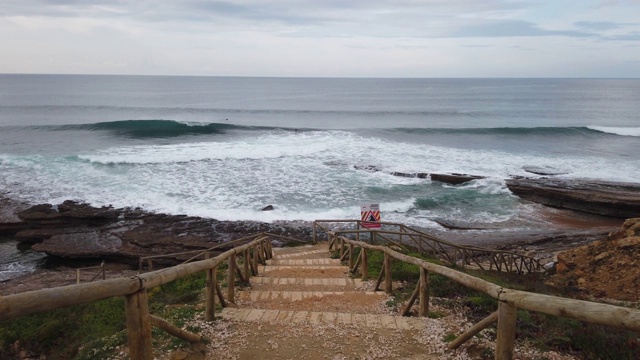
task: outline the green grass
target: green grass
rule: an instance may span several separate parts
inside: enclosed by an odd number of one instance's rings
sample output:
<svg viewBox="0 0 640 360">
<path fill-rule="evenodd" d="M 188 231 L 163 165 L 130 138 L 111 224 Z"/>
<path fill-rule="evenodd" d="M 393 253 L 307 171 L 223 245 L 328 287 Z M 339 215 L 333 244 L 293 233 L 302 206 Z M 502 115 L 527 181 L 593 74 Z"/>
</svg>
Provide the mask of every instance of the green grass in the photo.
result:
<svg viewBox="0 0 640 360">
<path fill-rule="evenodd" d="M 78 349 L 81 345 L 93 343 L 100 339 L 116 336 L 111 341 L 117 342 L 123 340 L 118 334 L 125 329 L 124 302 L 123 298 L 114 298 L 90 303 L 31 315 L 13 320 L 0 322 L 0 346 L 5 352 L 9 345 L 17 341 L 26 349 L 36 354 L 48 354 L 47 359 L 55 360 L 70 359 L 77 355 Z"/>
<path fill-rule="evenodd" d="M 8 347 L 18 341 L 23 348 L 35 354 L 45 354 L 49 360 L 86 359 L 107 359 L 113 355 L 113 348 L 127 343 L 124 308 L 124 299 L 120 297 L 35 314 L 8 321 L 0 322 L 0 358 L 10 358 Z M 194 304 L 201 299 L 205 285 L 205 274 L 201 273 L 183 278 L 148 291 L 150 313 L 166 319 L 180 328 L 199 311 Z M 161 330 L 153 328 L 154 348 L 165 349 L 187 346 L 189 344 L 182 340 L 174 338 Z M 221 281 L 225 275 L 219 272 L 218 276 Z M 192 332 L 200 329 L 191 329 Z"/>
</svg>

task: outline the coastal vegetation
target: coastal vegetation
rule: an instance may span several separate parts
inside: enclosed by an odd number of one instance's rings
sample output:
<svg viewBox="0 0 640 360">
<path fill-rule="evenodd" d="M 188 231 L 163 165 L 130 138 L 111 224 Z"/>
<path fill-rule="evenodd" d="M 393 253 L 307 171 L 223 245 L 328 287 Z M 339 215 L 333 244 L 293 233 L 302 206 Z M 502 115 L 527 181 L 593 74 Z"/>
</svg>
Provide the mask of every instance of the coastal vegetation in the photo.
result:
<svg viewBox="0 0 640 360">
<path fill-rule="evenodd" d="M 0 358 L 10 359 L 20 352 L 37 355 L 45 354 L 49 360 L 73 360 L 108 359 L 120 351 L 127 341 L 123 298 L 112 298 L 94 302 L 31 315 L 12 320 L 0 322 Z M 150 312 L 164 318 L 180 327 L 187 321 L 203 310 L 200 305 L 205 284 L 204 274 L 196 274 L 155 288 L 149 291 L 149 304 Z M 189 345 L 182 340 L 170 336 L 158 329 L 153 328 L 154 349 L 168 350 Z M 200 329 L 188 328 L 196 333 Z M 225 280 L 220 273 L 220 281 Z"/>
<path fill-rule="evenodd" d="M 119 297 L 28 316 L 0 323 L 0 355 L 4 358 L 14 357 L 17 350 L 30 354 L 46 354 L 47 359 L 108 359 L 123 352 L 126 341 L 123 300 Z M 570 353 L 581 359 L 634 359 L 640 350 L 640 342 L 636 333 L 518 309 L 517 332 L 518 341 L 525 341 L 540 349 Z M 149 290 L 150 312 L 166 319 L 180 327 L 203 312 L 203 290 L 205 286 L 204 274 L 197 274 Z M 497 301 L 484 293 L 473 291 L 440 275 L 431 273 L 429 277 L 431 302 L 442 307 L 464 312 L 471 322 L 478 322 L 497 309 Z M 514 289 L 575 298 L 578 294 L 574 290 L 547 285 L 548 275 L 542 274 L 525 275 L 477 271 L 466 269 L 467 273 L 505 287 Z M 394 291 L 393 298 L 385 303 L 388 307 L 396 309 L 407 300 L 419 279 L 419 267 L 400 261 L 392 261 L 393 279 L 402 285 Z M 189 346 L 186 342 L 167 335 L 158 329 L 153 329 L 154 349 L 166 351 Z M 383 253 L 370 252 L 368 256 L 369 276 L 374 279 L 378 277 L 383 265 Z M 480 349 L 475 355 L 481 358 L 492 358 L 492 350 Z M 479 334 L 495 341 L 495 330 Z M 415 253 L 409 254 L 435 263 L 440 261 Z M 429 311 L 429 317 L 436 318 L 444 316 L 440 311 Z M 448 333 L 443 340 L 452 341 L 459 334 Z M 218 272 L 219 282 L 224 285 L 226 278 L 223 272 Z M 199 328 L 189 327 L 188 331 L 199 332 Z"/>
</svg>

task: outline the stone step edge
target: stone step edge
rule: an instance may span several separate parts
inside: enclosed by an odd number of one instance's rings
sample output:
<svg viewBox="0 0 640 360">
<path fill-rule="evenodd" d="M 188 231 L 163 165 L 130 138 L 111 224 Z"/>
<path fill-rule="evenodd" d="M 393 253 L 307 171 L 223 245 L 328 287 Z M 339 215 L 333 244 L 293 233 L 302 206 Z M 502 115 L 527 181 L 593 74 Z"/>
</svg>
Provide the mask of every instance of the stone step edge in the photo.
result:
<svg viewBox="0 0 640 360">
<path fill-rule="evenodd" d="M 251 301 L 268 300 L 282 299 L 283 300 L 300 301 L 304 299 L 316 297 L 317 298 L 321 298 L 325 296 L 342 296 L 346 294 L 357 294 L 360 296 L 382 296 L 387 294 L 383 291 L 370 292 L 352 291 L 261 291 L 245 291 L 241 293 L 245 294 L 248 293 Z"/>
<path fill-rule="evenodd" d="M 280 265 L 285 266 L 318 265 L 340 265 L 341 263 L 339 259 L 317 258 L 319 259 L 289 259 L 279 260 L 275 259 L 266 261 L 266 265 Z"/>
<path fill-rule="evenodd" d="M 380 328 L 406 330 L 424 330 L 426 326 L 424 319 L 402 317 L 389 315 L 367 314 L 344 313 L 340 312 L 325 312 L 303 311 L 238 308 L 227 308 L 223 309 L 220 314 L 222 318 L 231 320 L 247 322 L 280 323 L 288 324 L 293 323 L 325 324 L 330 325 L 345 325 L 352 324 L 358 326 L 363 326 L 369 328 Z"/>
<path fill-rule="evenodd" d="M 285 285 L 308 286 L 359 286 L 363 284 L 362 279 L 341 277 L 329 278 L 304 278 L 286 277 L 288 278 L 280 277 L 266 277 L 255 276 L 250 278 L 250 283 L 257 285 L 267 285 L 276 286 Z"/>
<path fill-rule="evenodd" d="M 296 269 L 311 270 L 332 270 L 336 269 L 343 270 L 348 270 L 348 266 L 332 265 L 269 265 L 263 266 L 265 265 L 259 265 L 259 272 L 263 271 L 286 270 Z"/>
<path fill-rule="evenodd" d="M 325 254 L 327 254 L 327 258 L 329 257 L 330 253 L 328 249 L 325 249 L 321 250 L 315 250 L 299 252 L 294 252 L 290 253 L 280 254 L 277 252 L 274 253 L 274 259 L 287 259 L 297 257 L 312 255 Z"/>
</svg>

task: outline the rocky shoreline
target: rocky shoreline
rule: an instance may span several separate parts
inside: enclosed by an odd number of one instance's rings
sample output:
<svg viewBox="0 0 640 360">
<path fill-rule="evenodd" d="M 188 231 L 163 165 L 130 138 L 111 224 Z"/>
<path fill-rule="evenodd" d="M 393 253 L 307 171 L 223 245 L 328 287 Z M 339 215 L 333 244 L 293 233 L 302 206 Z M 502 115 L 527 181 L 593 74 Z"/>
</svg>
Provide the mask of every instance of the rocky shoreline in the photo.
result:
<svg viewBox="0 0 640 360">
<path fill-rule="evenodd" d="M 0 235 L 9 236 L 24 244 L 31 244 L 33 250 L 53 256 L 71 259 L 99 259 L 126 264 L 137 265 L 139 257 L 169 254 L 195 250 L 202 250 L 240 238 L 262 232 L 267 232 L 303 240 L 311 240 L 312 228 L 309 223 L 302 222 L 272 223 L 265 223 L 250 221 L 225 221 L 180 215 L 172 215 L 151 213 L 140 209 L 103 207 L 98 208 L 85 204 L 72 201 L 66 201 L 58 205 L 40 204 L 18 212 L 17 217 L 22 221 L 0 223 Z M 166 266 L 185 260 L 181 256 L 163 259 Z M 221 246 L 219 252 L 226 251 L 227 247 Z"/>
<path fill-rule="evenodd" d="M 226 250 L 224 243 L 261 232 L 267 232 L 303 240 L 311 241 L 313 232 L 312 223 L 286 221 L 270 223 L 251 221 L 225 221 L 181 215 L 158 214 L 132 208 L 95 207 L 72 201 L 66 201 L 60 204 L 43 204 L 32 206 L 16 202 L 0 194 L 0 237 L 31 246 L 31 250 L 46 253 L 49 258 L 63 259 L 61 263 L 71 264 L 85 260 L 106 261 L 116 274 L 126 274 L 126 268 L 137 269 L 139 257 L 170 254 L 194 250 L 201 250 L 221 244 L 220 251 Z M 437 221 L 444 229 L 430 232 L 443 239 L 454 243 L 514 251 L 537 257 L 544 263 L 554 260 L 558 252 L 604 238 L 623 223 L 622 215 L 640 216 L 640 185 L 593 181 L 540 178 L 536 179 L 508 179 L 507 184 L 512 191 L 523 198 L 557 208 L 567 208 L 571 210 L 540 210 L 540 226 L 533 229 L 523 229 L 506 224 L 471 224 L 463 222 Z M 477 179 L 474 175 L 448 174 L 431 180 L 456 183 Z M 12 286 L 26 281 L 18 279 L 0 283 L 0 293 L 13 292 Z M 172 265 L 187 259 L 186 255 L 163 259 L 158 265 Z M 39 269 L 33 276 L 48 272 Z M 48 286 L 45 275 L 42 286 Z M 412 176 L 412 174 L 393 174 L 399 176 Z M 608 211 L 592 211 L 609 207 Z M 65 268 L 60 265 L 56 271 Z M 602 217 L 603 213 L 610 217 Z"/>
</svg>

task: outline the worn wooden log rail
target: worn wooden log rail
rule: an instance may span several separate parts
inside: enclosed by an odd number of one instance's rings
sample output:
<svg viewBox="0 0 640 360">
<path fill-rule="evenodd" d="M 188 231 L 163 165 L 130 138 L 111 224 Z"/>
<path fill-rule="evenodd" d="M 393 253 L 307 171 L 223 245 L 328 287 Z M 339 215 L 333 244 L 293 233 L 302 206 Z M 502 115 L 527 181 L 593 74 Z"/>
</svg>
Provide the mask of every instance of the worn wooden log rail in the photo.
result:
<svg viewBox="0 0 640 360">
<path fill-rule="evenodd" d="M 232 246 L 236 246 L 254 240 L 259 237 L 269 237 L 293 242 L 306 243 L 306 242 L 293 238 L 285 236 L 266 232 L 256 234 L 226 242 L 220 243 L 212 247 L 202 250 L 195 250 L 183 252 L 146 256 L 139 258 L 139 271 L 142 272 L 146 263 L 147 267 L 147 271 L 153 271 L 153 260 L 168 258 L 175 258 L 186 255 L 192 255 L 191 257 L 181 262 L 182 265 L 190 262 L 195 261 L 199 258 L 203 259 L 208 258 L 211 253 L 222 248 L 226 248 Z"/>
<path fill-rule="evenodd" d="M 402 315 L 406 316 L 419 295 L 419 316 L 428 316 L 428 272 L 437 273 L 474 290 L 482 292 L 498 300 L 498 310 L 469 329 L 448 345 L 451 349 L 456 348 L 482 330 L 494 323 L 498 322 L 495 359 L 506 360 L 513 359 L 514 353 L 517 313 L 517 309 L 524 309 L 556 316 L 571 318 L 583 321 L 640 332 L 640 310 L 586 301 L 565 298 L 509 289 L 444 266 L 438 265 L 397 252 L 386 246 L 374 245 L 340 236 L 336 232 L 328 231 L 329 241 L 335 244 L 341 258 L 346 253 L 353 253 L 355 247 L 360 247 L 360 253 L 352 268 L 353 273 L 361 263 L 363 270 L 367 268 L 367 251 L 379 251 L 384 253 L 383 267 L 378 278 L 375 290 L 379 290 L 380 285 L 384 282 L 384 290 L 388 293 L 392 292 L 391 258 L 420 267 L 420 279 L 416 289 L 403 309 Z M 362 276 L 365 280 L 369 275 L 362 271 Z"/>
<path fill-rule="evenodd" d="M 91 282 L 95 280 L 101 275 L 102 275 L 102 280 L 106 280 L 105 261 L 102 261 L 101 265 L 97 266 L 88 267 L 80 268 L 76 270 L 76 283 L 80 285 L 81 279 L 81 271 L 83 271 L 99 269 L 99 271 L 88 281 Z"/>
<path fill-rule="evenodd" d="M 489 249 L 473 246 L 465 246 L 452 243 L 398 223 L 379 222 L 380 225 L 398 227 L 398 231 L 379 229 L 372 230 L 362 226 L 362 222 L 358 220 L 315 220 L 314 225 L 314 236 L 317 237 L 317 227 L 326 232 L 333 231 L 336 235 L 355 234 L 358 241 L 363 234 L 369 234 L 372 244 L 376 243 L 378 238 L 403 248 L 406 243 L 413 243 L 413 247 L 421 253 L 430 253 L 454 267 L 474 266 L 484 270 L 492 270 L 504 272 L 528 273 L 546 271 L 537 259 L 524 255 L 506 251 Z M 346 229 L 332 230 L 320 224 L 323 223 L 349 223 L 355 225 L 355 229 Z M 392 235 L 397 237 L 400 241 L 395 241 L 384 235 Z"/>
<path fill-rule="evenodd" d="M 153 353 L 151 342 L 151 325 L 156 326 L 175 336 L 190 342 L 202 341 L 200 336 L 178 328 L 164 320 L 149 313 L 147 291 L 152 288 L 194 274 L 205 271 L 207 275 L 205 294 L 206 298 L 205 318 L 208 322 L 214 319 L 215 302 L 216 294 L 223 307 L 234 302 L 235 275 L 238 271 L 245 280 L 250 277 L 250 272 L 257 275 L 258 263 L 265 264 L 273 255 L 269 236 L 258 234 L 255 239 L 243 245 L 231 249 L 213 258 L 192 262 L 127 278 L 117 278 L 100 281 L 32 291 L 5 296 L 0 296 L 0 321 L 12 319 L 31 314 L 104 299 L 123 296 L 125 300 L 125 309 L 129 351 L 131 360 L 153 360 Z M 226 260 L 228 264 L 228 291 L 226 300 L 217 280 L 216 271 Z M 235 260 L 237 256 L 243 256 L 244 264 L 242 270 Z"/>
</svg>

